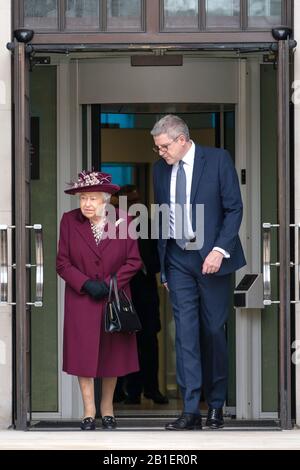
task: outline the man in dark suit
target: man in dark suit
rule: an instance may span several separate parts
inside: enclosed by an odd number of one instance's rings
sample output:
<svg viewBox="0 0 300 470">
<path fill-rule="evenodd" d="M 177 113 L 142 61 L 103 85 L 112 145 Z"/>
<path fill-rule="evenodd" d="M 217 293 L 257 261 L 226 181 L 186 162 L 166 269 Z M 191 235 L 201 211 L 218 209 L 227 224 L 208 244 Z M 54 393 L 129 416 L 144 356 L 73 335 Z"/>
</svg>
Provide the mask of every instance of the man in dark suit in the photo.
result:
<svg viewBox="0 0 300 470">
<path fill-rule="evenodd" d="M 155 145 L 154 149 L 162 157 L 155 163 L 153 176 L 155 201 L 159 206 L 163 204 L 170 208 L 167 217 L 160 216 L 159 239 L 158 245 L 161 267 L 161 280 L 170 293 L 176 328 L 176 350 L 177 380 L 181 390 L 184 406 L 183 412 L 177 420 L 166 425 L 167 430 L 201 429 L 202 421 L 199 409 L 200 396 L 202 386 L 209 407 L 206 425 L 213 429 L 224 426 L 222 410 L 225 401 L 227 388 L 227 350 L 225 334 L 225 324 L 227 320 L 231 274 L 246 264 L 238 233 L 242 218 L 242 203 L 237 174 L 230 156 L 226 150 L 197 146 L 190 139 L 188 127 L 182 119 L 176 116 L 168 115 L 159 120 L 151 131 Z M 204 212 L 203 218 L 198 216 Z"/>
</svg>

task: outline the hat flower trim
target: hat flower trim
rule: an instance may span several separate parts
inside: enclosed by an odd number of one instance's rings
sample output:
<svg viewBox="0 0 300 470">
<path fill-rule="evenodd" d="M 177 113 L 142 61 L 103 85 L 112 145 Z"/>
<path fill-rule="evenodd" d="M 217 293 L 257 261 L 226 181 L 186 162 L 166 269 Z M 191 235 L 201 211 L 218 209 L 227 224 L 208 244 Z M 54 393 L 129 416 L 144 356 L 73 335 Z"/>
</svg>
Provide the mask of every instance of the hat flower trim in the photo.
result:
<svg viewBox="0 0 300 470">
<path fill-rule="evenodd" d="M 98 172 L 92 171 L 94 172 L 85 171 L 81 171 L 83 172 L 79 173 L 77 182 L 71 183 L 70 183 L 73 187 L 74 188 L 79 188 L 89 186 L 101 185 L 106 183 L 110 183 L 111 181 L 111 176 L 109 175 Z"/>
</svg>

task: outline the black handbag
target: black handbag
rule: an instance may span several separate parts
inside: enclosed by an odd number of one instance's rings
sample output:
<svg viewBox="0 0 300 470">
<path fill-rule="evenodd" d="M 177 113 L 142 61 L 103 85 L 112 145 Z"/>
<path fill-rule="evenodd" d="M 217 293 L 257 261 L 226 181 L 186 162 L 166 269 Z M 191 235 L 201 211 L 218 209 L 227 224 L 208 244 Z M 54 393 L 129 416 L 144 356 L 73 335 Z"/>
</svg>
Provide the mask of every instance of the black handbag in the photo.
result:
<svg viewBox="0 0 300 470">
<path fill-rule="evenodd" d="M 116 275 L 111 277 L 110 283 L 108 300 L 105 307 L 105 331 L 109 333 L 119 332 L 132 333 L 139 331 L 142 329 L 140 321 L 138 316 L 131 301 L 128 297 L 123 289 L 118 291 Z"/>
</svg>

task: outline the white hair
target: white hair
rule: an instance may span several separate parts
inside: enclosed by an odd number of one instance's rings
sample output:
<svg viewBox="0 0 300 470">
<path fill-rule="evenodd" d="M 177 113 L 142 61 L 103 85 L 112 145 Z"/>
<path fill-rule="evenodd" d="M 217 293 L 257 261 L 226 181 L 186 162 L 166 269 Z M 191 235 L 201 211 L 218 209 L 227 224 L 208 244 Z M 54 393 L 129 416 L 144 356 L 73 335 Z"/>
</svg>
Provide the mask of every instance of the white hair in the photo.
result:
<svg viewBox="0 0 300 470">
<path fill-rule="evenodd" d="M 190 139 L 189 130 L 187 125 L 179 116 L 173 115 L 166 115 L 156 122 L 151 132 L 151 136 L 157 136 L 163 134 L 167 134 L 171 138 L 176 139 L 180 135 L 184 135 L 187 141 L 191 140 Z"/>
<path fill-rule="evenodd" d="M 111 196 L 111 194 L 106 192 L 98 191 L 97 192 L 101 194 L 103 198 L 103 201 L 105 204 L 110 202 Z M 80 196 L 83 193 L 81 192 L 76 193 Z M 88 188 L 86 192 L 89 193 Z"/>
<path fill-rule="evenodd" d="M 103 200 L 105 204 L 110 202 L 111 196 L 111 194 L 106 192 L 102 192 L 103 196 Z"/>
</svg>

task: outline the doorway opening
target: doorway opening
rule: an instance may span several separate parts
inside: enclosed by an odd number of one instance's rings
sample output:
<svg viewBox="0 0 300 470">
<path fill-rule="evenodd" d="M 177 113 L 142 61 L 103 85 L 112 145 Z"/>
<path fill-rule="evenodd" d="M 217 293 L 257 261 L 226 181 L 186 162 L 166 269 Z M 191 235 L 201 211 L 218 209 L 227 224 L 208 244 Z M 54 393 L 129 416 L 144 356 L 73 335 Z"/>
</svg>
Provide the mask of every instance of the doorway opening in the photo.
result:
<svg viewBox="0 0 300 470">
<path fill-rule="evenodd" d="M 141 197 L 141 202 L 147 205 L 150 214 L 150 206 L 153 202 L 152 177 L 152 166 L 157 157 L 152 150 L 152 139 L 150 132 L 155 122 L 162 116 L 171 112 L 180 116 L 188 123 L 192 140 L 204 146 L 226 147 L 234 161 L 235 155 L 235 104 L 194 104 L 183 103 L 173 104 L 153 103 L 123 104 L 112 104 L 97 105 L 100 114 L 95 124 L 100 126 L 99 153 L 100 160 L 98 168 L 113 174 L 113 181 L 122 187 L 129 184 L 136 186 Z M 175 336 L 174 323 L 169 299 L 165 289 L 161 286 L 158 274 L 157 283 L 160 301 L 160 330 L 158 334 L 159 362 L 159 372 L 158 376 L 159 388 L 163 395 L 168 397 L 169 403 L 157 403 L 141 394 L 141 399 L 139 403 L 133 403 L 132 397 L 127 396 L 129 389 L 134 390 L 134 378 L 130 376 L 118 381 L 117 392 L 115 396 L 115 409 L 117 414 L 133 416 L 142 413 L 146 415 L 166 415 L 178 413 L 182 408 L 180 393 L 176 381 Z M 230 314 L 227 326 L 227 336 L 229 352 L 229 380 L 227 400 L 226 405 L 228 414 L 235 416 L 236 393 L 235 334 L 235 312 L 232 304 L 230 306 Z M 99 396 L 99 384 L 96 384 L 96 395 Z M 204 396 L 201 406 L 205 411 Z M 236 283 L 233 278 L 232 284 Z M 89 153 L 88 148 L 85 153 Z"/>
<path fill-rule="evenodd" d="M 194 72 L 197 63 L 197 86 L 187 92 L 187 102 L 162 101 L 133 103 L 135 88 L 123 91 L 121 98 L 117 84 L 110 86 L 109 69 L 120 65 L 118 60 L 111 58 L 60 66 L 35 67 L 32 74 L 32 87 L 33 117 L 39 117 L 39 153 L 35 168 L 36 178 L 32 178 L 32 213 L 36 222 L 42 219 L 49 235 L 45 263 L 45 302 L 42 310 L 32 312 L 32 409 L 34 419 L 79 420 L 82 408 L 77 379 L 61 373 L 61 355 L 63 312 L 63 286 L 53 270 L 59 220 L 63 212 L 74 208 L 75 200 L 68 201 L 63 195 L 64 186 L 83 168 L 93 168 L 113 173 L 113 178 L 120 184 L 135 184 L 140 188 L 144 202 L 148 205 L 153 201 L 151 167 L 156 157 L 152 150 L 151 128 L 156 120 L 168 113 L 179 114 L 190 126 L 192 140 L 203 145 L 225 147 L 234 159 L 240 177 L 242 169 L 246 169 L 247 178 L 242 190 L 244 202 L 243 244 L 248 252 L 249 269 L 260 270 L 260 204 L 268 213 L 276 207 L 276 199 L 268 197 L 267 207 L 260 179 L 260 171 L 274 155 L 267 142 L 276 142 L 273 114 L 264 112 L 275 103 L 276 95 L 263 93 L 259 96 L 259 86 L 268 88 L 268 82 L 274 85 L 276 72 L 267 65 L 261 66 L 257 60 L 246 65 L 246 61 L 227 60 L 216 65 L 217 61 L 194 58 L 186 61 L 190 68 L 187 72 Z M 265 316 L 262 311 L 236 313 L 231 306 L 227 332 L 229 351 L 229 382 L 226 409 L 228 415 L 249 418 L 244 412 L 250 402 L 256 419 L 277 418 L 276 367 L 270 367 L 270 360 L 274 361 L 277 311 Z M 161 326 L 159 337 L 159 383 L 161 391 L 169 397 L 168 406 L 156 404 L 142 397 L 141 405 L 126 405 L 122 402 L 115 405 L 117 415 L 133 417 L 139 415 L 174 415 L 181 410 L 181 402 L 176 382 L 174 348 L 174 329 L 170 304 L 159 283 Z M 97 72 L 104 77 L 101 86 L 89 87 L 86 81 Z M 209 79 L 220 76 L 220 70 L 229 75 L 222 84 Z M 130 102 L 104 102 L 104 96 L 113 101 L 115 93 L 121 101 L 127 94 Z M 133 73 L 125 60 L 121 58 L 120 63 L 126 73 Z M 173 69 L 164 77 L 169 87 L 170 79 L 177 72 Z M 205 103 L 205 93 L 220 103 Z M 260 102 L 262 107 L 262 122 L 253 117 L 259 114 Z M 250 384 L 256 404 L 248 398 Z M 71 93 L 67 93 L 64 86 L 70 79 Z M 150 90 L 149 78 L 144 83 L 145 89 Z M 45 208 L 51 207 L 51 221 Z M 130 77 L 121 84 L 132 84 Z M 96 94 L 100 101 L 90 101 Z M 254 371 L 251 361 L 259 366 Z M 241 97 L 236 90 L 245 90 Z M 199 79 L 204 80 L 203 87 L 199 85 Z M 76 83 L 77 72 L 81 86 Z M 166 86 L 159 94 L 168 92 Z M 236 86 L 240 81 L 245 88 Z M 154 88 L 150 96 L 157 95 Z M 195 99 L 196 93 L 200 98 L 198 103 Z M 45 192 L 45 182 L 50 183 Z M 47 331 L 47 341 L 42 340 Z M 186 73 L 186 80 L 193 74 Z M 270 173 L 270 181 L 276 185 Z M 268 74 L 262 73 L 268 67 Z M 150 98 L 145 92 L 145 100 Z"/>
</svg>

